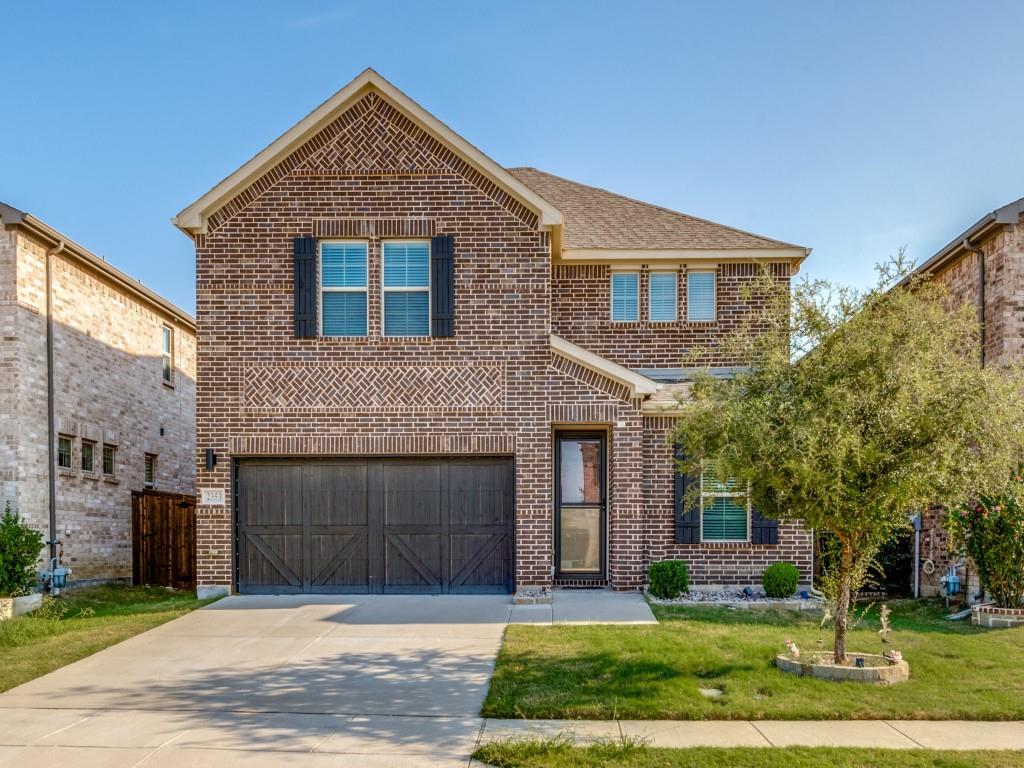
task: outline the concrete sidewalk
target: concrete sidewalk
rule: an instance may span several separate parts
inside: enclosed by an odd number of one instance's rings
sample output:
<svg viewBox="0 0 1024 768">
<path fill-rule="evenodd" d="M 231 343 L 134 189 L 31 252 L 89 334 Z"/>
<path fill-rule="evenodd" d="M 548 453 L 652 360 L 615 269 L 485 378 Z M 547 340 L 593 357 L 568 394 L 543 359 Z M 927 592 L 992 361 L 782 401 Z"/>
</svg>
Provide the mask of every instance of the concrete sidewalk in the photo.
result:
<svg viewBox="0 0 1024 768">
<path fill-rule="evenodd" d="M 967 750 L 1024 750 L 1024 722 L 935 721 L 581 721 L 486 719 L 479 743 L 535 737 L 567 736 L 582 744 L 626 738 L 639 740 L 651 747 L 674 748 L 703 747 L 850 747 L 896 749 Z"/>
</svg>

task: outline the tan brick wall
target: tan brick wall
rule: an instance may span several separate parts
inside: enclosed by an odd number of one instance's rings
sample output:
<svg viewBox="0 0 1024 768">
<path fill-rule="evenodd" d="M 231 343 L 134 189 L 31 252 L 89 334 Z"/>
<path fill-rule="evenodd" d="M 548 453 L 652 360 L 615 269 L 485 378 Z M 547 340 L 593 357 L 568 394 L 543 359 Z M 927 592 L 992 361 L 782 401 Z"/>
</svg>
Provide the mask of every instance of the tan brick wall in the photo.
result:
<svg viewBox="0 0 1024 768">
<path fill-rule="evenodd" d="M 553 562 L 552 457 L 554 429 L 570 426 L 598 428 L 609 432 L 609 578 L 615 588 L 634 588 L 642 584 L 651 549 L 652 516 L 644 497 L 645 447 L 639 403 L 630 400 L 627 388 L 550 354 L 549 335 L 570 303 L 564 295 L 552 302 L 551 244 L 534 216 L 371 93 L 210 218 L 210 232 L 197 237 L 197 304 L 199 328 L 197 486 L 223 490 L 230 500 L 233 459 L 243 456 L 448 454 L 514 455 L 516 460 L 516 584 L 520 586 L 551 583 Z M 451 234 L 455 240 L 455 338 L 388 339 L 381 336 L 380 263 L 382 241 L 388 237 Z M 356 237 L 368 242 L 368 336 L 364 339 L 296 339 L 293 333 L 293 237 Z M 223 508 L 199 507 L 199 585 L 234 586 L 232 503 Z M 627 364 L 678 364 L 681 354 L 669 350 L 684 337 L 668 335 L 652 356 L 641 352 L 648 338 L 634 328 L 611 343 L 601 334 L 577 334 L 576 343 Z M 734 314 L 729 286 L 720 295 L 722 323 Z M 206 471 L 202 453 L 209 447 L 219 456 L 216 468 Z M 670 458 L 656 470 L 672 477 Z M 577 287 L 585 298 L 590 288 L 582 282 Z"/>
<path fill-rule="evenodd" d="M 190 329 L 66 254 L 52 259 L 56 429 L 73 438 L 72 469 L 57 472 L 57 535 L 76 580 L 129 577 L 131 573 L 131 491 L 144 488 L 144 453 L 156 454 L 156 489 L 192 494 L 194 486 L 195 339 Z M 3 331 L 5 350 L 14 349 L 14 384 L 4 399 L 4 434 L 16 434 L 14 456 L 0 448 L 0 476 L 12 475 L 7 488 L 20 514 L 46 535 L 48 526 L 45 254 L 48 244 L 21 229 L 4 231 L 0 237 L 8 253 L 15 251 L 16 274 L 4 274 L 3 290 L 13 291 L 15 301 L 5 307 L 12 332 Z M 164 386 L 161 376 L 161 327 L 166 324 L 175 329 L 175 366 L 173 387 Z M 81 470 L 81 440 L 96 441 L 95 472 L 87 473 Z M 102 475 L 102 444 L 116 445 L 116 470 L 113 480 Z"/>
</svg>

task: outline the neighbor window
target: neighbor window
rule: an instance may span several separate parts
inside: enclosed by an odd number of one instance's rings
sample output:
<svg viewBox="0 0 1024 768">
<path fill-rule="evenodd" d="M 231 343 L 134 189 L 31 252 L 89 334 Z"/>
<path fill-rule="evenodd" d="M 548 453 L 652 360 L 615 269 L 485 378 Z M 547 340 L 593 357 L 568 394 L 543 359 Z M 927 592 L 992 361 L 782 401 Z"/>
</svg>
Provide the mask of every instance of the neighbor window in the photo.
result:
<svg viewBox="0 0 1024 768">
<path fill-rule="evenodd" d="M 112 477 L 115 473 L 115 458 L 116 448 L 111 445 L 103 444 L 103 474 Z"/>
<path fill-rule="evenodd" d="M 651 272 L 649 279 L 649 314 L 651 322 L 671 322 L 677 320 L 677 272 Z"/>
<path fill-rule="evenodd" d="M 173 366 L 174 342 L 173 330 L 167 326 L 162 326 L 162 379 L 165 384 L 172 384 Z"/>
<path fill-rule="evenodd" d="M 687 273 L 687 320 L 692 321 L 713 321 L 716 317 L 716 273 L 711 271 L 698 271 Z"/>
<path fill-rule="evenodd" d="M 383 248 L 383 336 L 428 336 L 430 331 L 430 247 L 428 242 L 384 242 Z"/>
<path fill-rule="evenodd" d="M 702 469 L 701 484 L 701 511 L 702 541 L 748 541 L 749 515 L 748 491 L 734 477 L 723 481 L 718 478 L 715 463 L 705 462 Z"/>
<path fill-rule="evenodd" d="M 155 486 L 156 464 L 156 455 L 148 453 L 144 454 L 144 483 L 146 488 L 152 488 Z"/>
<path fill-rule="evenodd" d="M 326 336 L 367 336 L 367 244 L 363 242 L 327 242 L 320 243 L 321 311 L 321 335 Z"/>
<path fill-rule="evenodd" d="M 67 436 L 61 435 L 58 439 L 57 463 L 59 468 L 72 469 L 72 438 Z"/>
<path fill-rule="evenodd" d="M 611 274 L 611 319 L 615 322 L 636 322 L 639 318 L 639 274 L 635 272 L 616 272 Z"/>
<path fill-rule="evenodd" d="M 95 448 L 96 444 L 92 441 L 82 440 L 81 445 L 81 468 L 83 472 L 93 472 L 95 465 Z"/>
</svg>

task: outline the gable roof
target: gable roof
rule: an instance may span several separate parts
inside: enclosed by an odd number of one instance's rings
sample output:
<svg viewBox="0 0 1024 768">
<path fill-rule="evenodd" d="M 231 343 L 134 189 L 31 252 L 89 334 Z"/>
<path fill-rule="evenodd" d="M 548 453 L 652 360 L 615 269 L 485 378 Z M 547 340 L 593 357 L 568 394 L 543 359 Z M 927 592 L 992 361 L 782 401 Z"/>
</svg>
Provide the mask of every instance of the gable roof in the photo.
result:
<svg viewBox="0 0 1024 768">
<path fill-rule="evenodd" d="M 263 150 L 172 219 L 172 223 L 191 237 L 205 232 L 208 218 L 319 132 L 369 92 L 374 91 L 384 97 L 426 132 L 453 150 L 476 170 L 536 214 L 540 228 L 549 228 L 562 224 L 561 214 L 553 205 L 448 127 L 372 69 L 368 68 Z"/>
<path fill-rule="evenodd" d="M 652 395 L 658 391 L 658 384 L 650 379 L 572 343 L 558 335 L 550 334 L 550 347 L 551 351 L 586 368 L 624 385 L 629 389 L 630 396 L 634 398 L 640 398 Z"/>
<path fill-rule="evenodd" d="M 510 173 L 539 194 L 560 210 L 564 218 L 561 244 L 563 252 L 578 251 L 597 256 L 596 251 L 704 251 L 721 258 L 727 258 L 732 251 L 737 256 L 778 256 L 801 259 L 809 253 L 809 249 L 781 241 L 757 235 L 586 185 L 529 167 L 508 168 Z"/>
</svg>

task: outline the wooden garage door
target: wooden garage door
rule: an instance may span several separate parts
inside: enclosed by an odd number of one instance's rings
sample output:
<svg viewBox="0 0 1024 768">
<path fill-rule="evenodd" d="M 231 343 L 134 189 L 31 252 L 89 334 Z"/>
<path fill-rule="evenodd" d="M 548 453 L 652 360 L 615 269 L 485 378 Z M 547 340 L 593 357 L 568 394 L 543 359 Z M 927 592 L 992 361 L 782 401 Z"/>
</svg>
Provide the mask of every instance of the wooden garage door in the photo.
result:
<svg viewBox="0 0 1024 768">
<path fill-rule="evenodd" d="M 411 459 L 243 460 L 237 466 L 237 542 L 239 590 L 246 593 L 407 593 L 510 592 L 513 585 L 513 472 L 511 458 Z"/>
</svg>

